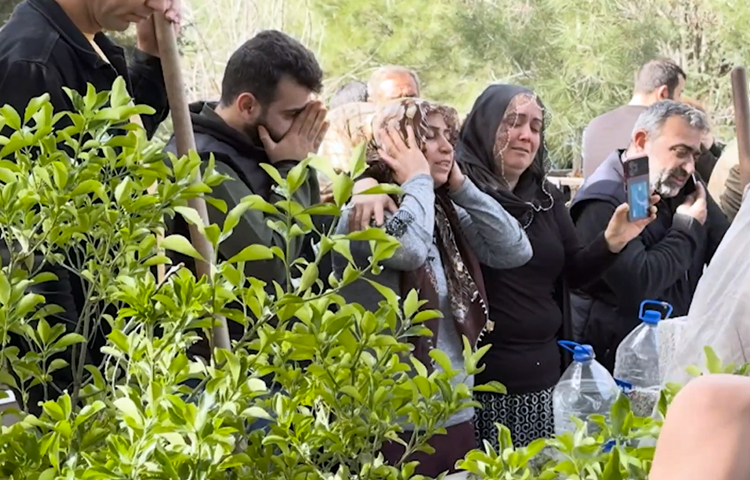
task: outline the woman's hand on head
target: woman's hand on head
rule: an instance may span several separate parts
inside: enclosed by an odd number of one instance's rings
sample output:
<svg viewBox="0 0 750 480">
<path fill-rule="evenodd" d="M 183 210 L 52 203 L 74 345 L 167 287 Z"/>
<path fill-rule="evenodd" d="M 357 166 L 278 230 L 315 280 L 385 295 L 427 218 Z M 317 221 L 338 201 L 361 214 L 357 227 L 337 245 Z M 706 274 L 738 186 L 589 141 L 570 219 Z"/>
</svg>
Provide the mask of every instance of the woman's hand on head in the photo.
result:
<svg viewBox="0 0 750 480">
<path fill-rule="evenodd" d="M 413 128 L 410 124 L 406 126 L 408 144 L 403 140 L 394 126 L 387 126 L 379 132 L 379 139 L 380 147 L 378 152 L 383 161 L 390 167 L 394 175 L 394 179 L 398 184 L 402 184 L 414 177 L 421 174 L 431 175 L 430 167 L 423 152 L 419 148 L 416 141 Z"/>
<path fill-rule="evenodd" d="M 657 209 L 656 205 L 660 199 L 660 195 L 651 195 L 650 217 L 632 222 L 628 219 L 629 211 L 629 205 L 626 203 L 620 205 L 615 211 L 605 231 L 605 238 L 611 252 L 618 253 L 624 249 L 629 242 L 639 236 L 648 225 L 656 219 L 657 215 Z"/>
<path fill-rule="evenodd" d="M 449 192 L 453 193 L 457 192 L 464 184 L 466 178 L 459 166 L 458 162 L 454 160 L 453 164 L 452 169 L 448 178 L 448 182 Z"/>
</svg>

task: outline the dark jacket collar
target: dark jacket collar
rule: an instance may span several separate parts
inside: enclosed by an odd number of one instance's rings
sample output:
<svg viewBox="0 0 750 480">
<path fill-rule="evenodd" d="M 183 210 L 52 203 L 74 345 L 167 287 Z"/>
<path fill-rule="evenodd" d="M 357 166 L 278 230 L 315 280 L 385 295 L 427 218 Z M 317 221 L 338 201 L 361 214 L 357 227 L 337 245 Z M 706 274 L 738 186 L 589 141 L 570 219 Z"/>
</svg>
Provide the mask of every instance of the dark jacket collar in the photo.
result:
<svg viewBox="0 0 750 480">
<path fill-rule="evenodd" d="M 90 63 L 92 67 L 97 68 L 107 65 L 94 50 L 85 36 L 72 21 L 67 14 L 55 0 L 27 0 L 29 5 L 40 13 L 69 45 L 75 49 L 81 58 Z M 125 65 L 124 50 L 114 43 L 104 34 L 100 32 L 95 36 L 94 40 L 108 58 L 119 73 L 124 74 L 123 69 Z"/>
<path fill-rule="evenodd" d="M 248 136 L 228 125 L 223 119 L 215 110 L 218 104 L 217 102 L 196 102 L 190 105 L 190 110 L 195 132 L 208 134 L 220 141 L 229 145 L 239 152 L 243 152 L 247 156 L 253 158 L 262 163 L 268 163 L 268 158 L 264 149 L 255 145 Z"/>
</svg>

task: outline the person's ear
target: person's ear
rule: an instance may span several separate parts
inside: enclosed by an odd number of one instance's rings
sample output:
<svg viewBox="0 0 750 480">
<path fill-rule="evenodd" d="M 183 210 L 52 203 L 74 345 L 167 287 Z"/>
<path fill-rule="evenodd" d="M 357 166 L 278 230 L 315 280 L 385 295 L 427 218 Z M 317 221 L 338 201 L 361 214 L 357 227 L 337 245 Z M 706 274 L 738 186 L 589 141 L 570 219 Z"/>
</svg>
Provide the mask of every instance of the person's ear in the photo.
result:
<svg viewBox="0 0 750 480">
<path fill-rule="evenodd" d="M 632 145 L 635 149 L 636 153 L 640 154 L 645 153 L 645 149 L 648 138 L 648 134 L 645 130 L 639 129 L 633 133 L 632 141 Z"/>
<path fill-rule="evenodd" d="M 260 103 L 252 93 L 245 92 L 238 95 L 238 96 L 235 102 L 235 106 L 240 115 L 250 121 L 254 120 L 260 116 L 262 107 Z"/>
<path fill-rule="evenodd" d="M 656 97 L 656 101 L 668 100 L 671 99 L 669 94 L 669 90 L 668 86 L 664 85 L 663 85 L 659 87 L 658 87 L 655 92 Z"/>
</svg>

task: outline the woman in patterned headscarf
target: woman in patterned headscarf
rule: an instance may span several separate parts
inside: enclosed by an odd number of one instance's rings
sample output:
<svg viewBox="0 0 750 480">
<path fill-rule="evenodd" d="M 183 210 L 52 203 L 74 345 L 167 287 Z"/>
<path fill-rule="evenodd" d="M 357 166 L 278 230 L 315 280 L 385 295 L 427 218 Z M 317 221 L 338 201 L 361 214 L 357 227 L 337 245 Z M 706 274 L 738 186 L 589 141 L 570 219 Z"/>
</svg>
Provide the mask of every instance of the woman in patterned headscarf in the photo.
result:
<svg viewBox="0 0 750 480">
<path fill-rule="evenodd" d="M 546 180 L 548 161 L 544 140 L 545 118 L 543 104 L 529 89 L 513 85 L 491 85 L 477 100 L 462 128 L 456 151 L 457 160 L 468 177 L 521 223 L 533 247 L 533 259 L 518 268 L 502 270 L 483 264 L 482 269 L 488 294 L 489 316 L 496 328 L 482 339 L 492 346 L 483 359 L 487 368 L 476 379 L 481 384 L 497 381 L 507 386 L 508 394 L 476 393 L 475 398 L 483 405 L 475 420 L 478 438 L 498 446 L 496 422 L 509 427 L 515 445 L 523 446 L 538 438 L 550 437 L 553 433 L 552 391 L 566 365 L 557 344 L 558 340 L 571 338 L 567 287 L 582 286 L 598 278 L 614 261 L 617 255 L 631 239 L 635 238 L 656 215 L 653 206 L 652 219 L 629 223 L 627 204 L 621 205 L 613 217 L 606 232 L 584 248 L 578 241 L 574 225 L 565 206 L 561 192 Z"/>
<path fill-rule="evenodd" d="M 426 323 L 434 336 L 414 338 L 414 355 L 429 368 L 434 367 L 428 352 L 435 346 L 450 357 L 453 369 L 464 373 L 462 335 L 474 346 L 486 326 L 485 295 L 479 261 L 501 268 L 511 268 L 522 264 L 532 255 L 528 242 L 519 224 L 461 173 L 453 159 L 453 144 L 457 134 L 455 110 L 416 99 L 405 99 L 383 106 L 374 121 L 375 140 L 368 151 L 369 176 L 380 182 L 400 184 L 403 191 L 395 214 L 387 215 L 383 228 L 402 243 L 390 259 L 382 262 L 383 271 L 374 279 L 404 297 L 414 288 L 427 303 L 423 308 L 440 310 L 444 317 Z M 468 408 L 458 413 L 444 424 L 448 434 L 435 437 L 429 441 L 436 451 L 434 455 L 418 454 L 411 459 L 420 461 L 418 473 L 432 477 L 454 468 L 455 462 L 476 446 L 472 418 L 474 409 Z M 349 301 L 358 303 L 368 310 L 376 311 L 382 296 L 367 282 L 359 280 L 341 292 Z M 351 242 L 351 253 L 357 263 L 366 266 L 372 253 L 368 242 Z M 382 450 L 391 465 L 400 460 L 404 450 L 400 444 L 387 443 Z M 348 234 L 351 209 L 344 209 L 337 233 Z M 334 255 L 334 270 L 340 276 L 348 263 L 342 257 Z M 454 383 L 472 384 L 473 378 L 463 374 L 454 378 Z M 405 424 L 404 438 L 408 440 L 413 434 Z"/>
</svg>

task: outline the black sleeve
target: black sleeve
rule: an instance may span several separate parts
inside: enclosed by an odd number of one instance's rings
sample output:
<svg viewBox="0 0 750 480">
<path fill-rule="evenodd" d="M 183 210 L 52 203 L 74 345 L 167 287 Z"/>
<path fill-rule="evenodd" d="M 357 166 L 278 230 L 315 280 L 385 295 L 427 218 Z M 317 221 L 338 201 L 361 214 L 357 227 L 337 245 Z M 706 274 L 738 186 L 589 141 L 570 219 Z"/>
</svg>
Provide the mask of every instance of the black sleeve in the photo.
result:
<svg viewBox="0 0 750 480">
<path fill-rule="evenodd" d="M 0 106 L 8 104 L 12 106 L 23 120 L 26 107 L 31 99 L 49 93 L 55 113 L 63 111 L 69 111 L 73 109 L 71 101 L 63 89 L 63 83 L 58 71 L 39 62 L 19 61 L 10 65 L 0 84 Z"/>
<path fill-rule="evenodd" d="M 553 211 L 562 239 L 565 255 L 564 275 L 569 288 L 576 289 L 584 286 L 600 278 L 605 271 L 612 265 L 617 257 L 617 254 L 611 252 L 604 236 L 604 231 L 597 235 L 589 242 L 584 245 L 579 238 L 575 226 L 568 210 L 562 200 L 562 195 L 555 199 L 555 205 Z"/>
<path fill-rule="evenodd" d="M 711 260 L 729 227 L 730 222 L 726 215 L 708 192 L 706 187 L 707 215 L 708 236 L 705 263 L 708 264 Z"/>
<path fill-rule="evenodd" d="M 136 104 L 147 105 L 155 109 L 155 113 L 150 116 L 142 116 L 144 127 L 149 137 L 153 136 L 161 123 L 165 120 L 169 113 L 169 106 L 163 74 L 161 60 L 137 49 L 129 66 L 129 73 L 131 81 L 132 90 L 131 94 Z"/>
<path fill-rule="evenodd" d="M 645 298 L 655 297 L 676 283 L 690 268 L 696 253 L 702 244 L 704 226 L 689 216 L 674 214 L 672 225 L 664 238 L 656 244 L 647 248 L 640 237 L 631 241 L 617 257 L 610 269 L 602 277 L 615 294 L 620 304 L 638 304 Z M 607 202 L 599 201 L 589 201 L 583 208 L 576 222 L 576 227 L 581 240 L 591 242 L 604 231 L 616 208 Z"/>
</svg>

